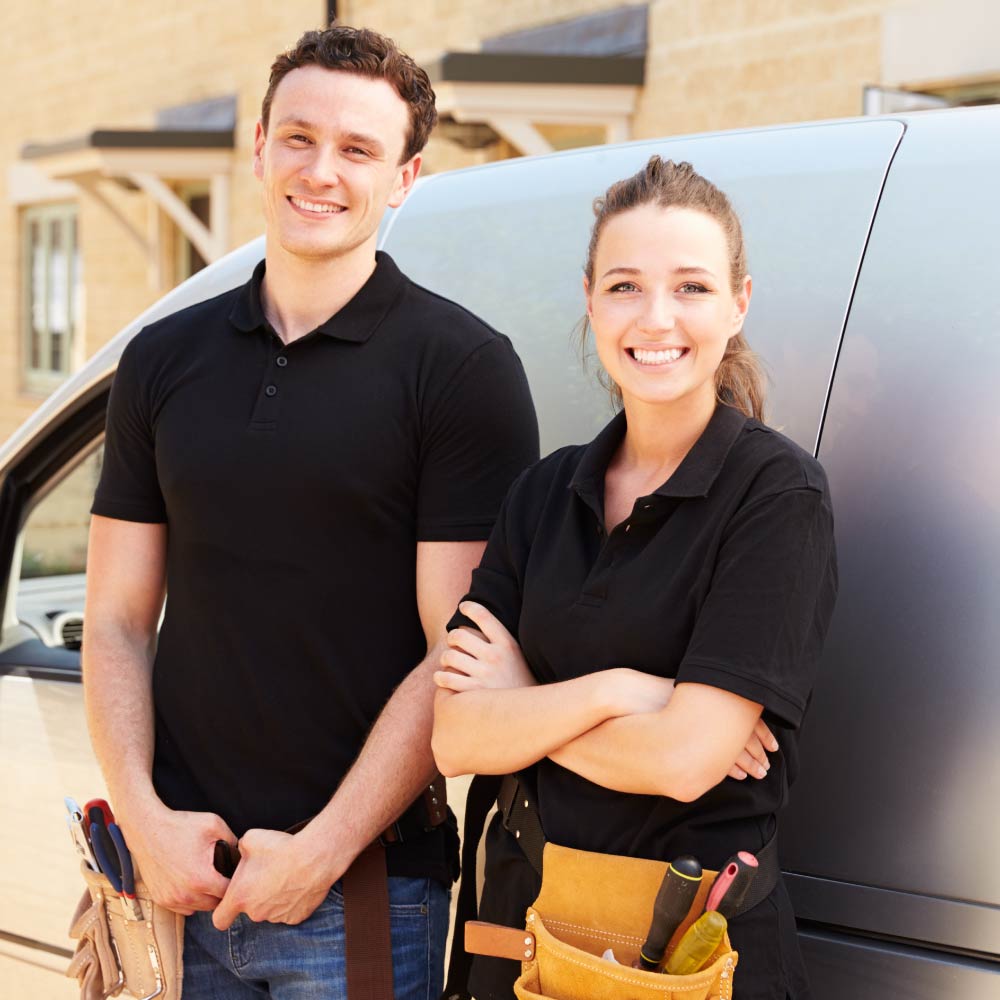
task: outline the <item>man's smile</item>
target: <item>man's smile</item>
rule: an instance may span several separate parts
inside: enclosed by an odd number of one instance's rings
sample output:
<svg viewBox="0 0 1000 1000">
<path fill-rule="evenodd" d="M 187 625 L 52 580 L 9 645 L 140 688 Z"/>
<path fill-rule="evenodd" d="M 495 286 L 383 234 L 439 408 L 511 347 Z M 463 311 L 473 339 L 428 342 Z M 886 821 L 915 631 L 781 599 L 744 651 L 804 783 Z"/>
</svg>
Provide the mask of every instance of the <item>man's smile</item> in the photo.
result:
<svg viewBox="0 0 1000 1000">
<path fill-rule="evenodd" d="M 344 206 L 330 202 L 317 202 L 294 196 L 288 196 L 287 200 L 298 210 L 312 214 L 338 214 L 347 210 Z"/>
</svg>

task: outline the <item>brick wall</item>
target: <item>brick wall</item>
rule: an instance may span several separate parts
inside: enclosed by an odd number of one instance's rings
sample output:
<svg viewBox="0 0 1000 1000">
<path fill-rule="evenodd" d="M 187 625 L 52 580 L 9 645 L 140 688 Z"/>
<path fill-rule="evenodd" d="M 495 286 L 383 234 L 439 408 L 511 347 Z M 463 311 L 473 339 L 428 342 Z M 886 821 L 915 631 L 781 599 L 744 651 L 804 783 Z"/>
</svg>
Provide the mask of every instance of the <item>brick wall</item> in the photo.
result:
<svg viewBox="0 0 1000 1000">
<path fill-rule="evenodd" d="M 322 0 L 220 0 L 167 4 L 154 0 L 132 0 L 101 3 L 72 0 L 37 0 L 7 5 L 0 49 L 0 90 L 5 96 L 5 127 L 0 135 L 0 440 L 13 430 L 43 398 L 24 390 L 21 375 L 21 210 L 11 204 L 7 189 L 7 166 L 18 161 L 23 143 L 66 139 L 99 127 L 151 127 L 158 108 L 229 94 L 237 94 L 238 126 L 232 189 L 231 245 L 238 245 L 261 232 L 257 188 L 250 169 L 253 129 L 274 52 L 293 42 L 304 29 L 319 26 L 327 10 Z M 108 213 L 84 194 L 78 198 L 85 287 L 83 327 L 84 355 L 88 357 L 161 293 L 151 285 L 146 258 Z M 152 209 L 146 197 L 105 182 L 101 188 L 144 234 L 150 231 Z"/>
</svg>

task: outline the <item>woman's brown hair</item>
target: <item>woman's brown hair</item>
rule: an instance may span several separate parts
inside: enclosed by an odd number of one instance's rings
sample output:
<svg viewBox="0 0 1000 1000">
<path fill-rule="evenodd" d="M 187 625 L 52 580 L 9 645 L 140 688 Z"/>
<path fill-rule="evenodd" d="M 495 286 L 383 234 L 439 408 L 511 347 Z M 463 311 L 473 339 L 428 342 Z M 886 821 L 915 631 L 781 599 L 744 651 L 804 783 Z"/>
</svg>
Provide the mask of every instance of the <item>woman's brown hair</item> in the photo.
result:
<svg viewBox="0 0 1000 1000">
<path fill-rule="evenodd" d="M 593 285 L 595 255 L 602 232 L 609 219 L 637 207 L 653 204 L 663 208 L 685 208 L 702 212 L 719 223 L 727 242 L 730 274 L 730 287 L 734 295 L 739 294 L 747 274 L 746 256 L 741 224 L 727 196 L 686 162 L 676 163 L 653 155 L 641 172 L 610 185 L 603 197 L 594 201 L 595 218 L 584 271 L 589 285 Z M 729 340 L 715 377 L 717 399 L 756 419 L 763 420 L 765 397 L 765 378 L 761 362 L 741 332 Z M 621 396 L 617 386 L 609 387 L 617 403 L 621 405 Z"/>
</svg>

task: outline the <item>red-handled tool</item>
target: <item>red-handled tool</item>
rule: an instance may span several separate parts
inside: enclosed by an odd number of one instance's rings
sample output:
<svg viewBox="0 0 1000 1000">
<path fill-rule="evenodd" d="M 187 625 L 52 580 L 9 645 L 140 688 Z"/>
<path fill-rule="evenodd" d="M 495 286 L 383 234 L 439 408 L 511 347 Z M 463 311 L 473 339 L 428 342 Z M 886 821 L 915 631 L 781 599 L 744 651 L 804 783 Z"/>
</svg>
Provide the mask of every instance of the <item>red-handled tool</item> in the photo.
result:
<svg viewBox="0 0 1000 1000">
<path fill-rule="evenodd" d="M 759 867 L 755 855 L 745 851 L 740 851 L 726 863 L 713 884 L 705 905 L 706 912 L 716 910 L 728 919 L 732 919 L 745 898 L 750 884 Z"/>
</svg>

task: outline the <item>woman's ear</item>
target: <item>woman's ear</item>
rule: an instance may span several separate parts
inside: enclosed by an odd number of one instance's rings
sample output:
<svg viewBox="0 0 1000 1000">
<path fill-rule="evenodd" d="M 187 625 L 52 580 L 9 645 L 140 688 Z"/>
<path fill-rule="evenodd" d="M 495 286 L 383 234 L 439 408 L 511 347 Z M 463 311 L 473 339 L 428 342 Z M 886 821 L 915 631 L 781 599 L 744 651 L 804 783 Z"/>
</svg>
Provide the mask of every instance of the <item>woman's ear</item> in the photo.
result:
<svg viewBox="0 0 1000 1000">
<path fill-rule="evenodd" d="M 592 318 L 592 313 L 590 289 L 590 283 L 586 275 L 584 275 L 582 281 L 586 305 L 586 310 L 588 318 Z"/>
<path fill-rule="evenodd" d="M 734 330 L 732 336 L 739 335 L 742 331 L 749 305 L 752 291 L 752 278 L 748 274 L 743 280 L 742 287 L 736 295 L 734 299 L 734 305 L 733 320 Z"/>
</svg>

